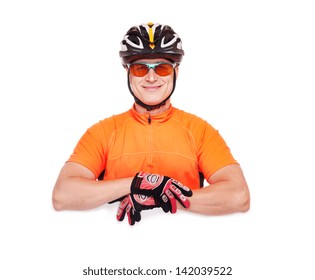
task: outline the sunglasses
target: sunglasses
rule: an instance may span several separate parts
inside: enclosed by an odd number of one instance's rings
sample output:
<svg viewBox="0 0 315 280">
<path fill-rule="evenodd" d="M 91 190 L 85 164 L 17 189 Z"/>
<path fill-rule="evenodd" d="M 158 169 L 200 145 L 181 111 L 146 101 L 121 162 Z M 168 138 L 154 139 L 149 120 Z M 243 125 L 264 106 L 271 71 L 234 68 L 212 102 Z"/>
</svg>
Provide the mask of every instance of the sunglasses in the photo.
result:
<svg viewBox="0 0 315 280">
<path fill-rule="evenodd" d="M 149 70 L 153 69 L 157 75 L 162 76 L 167 76 L 171 74 L 176 65 L 176 63 L 161 62 L 153 63 L 136 62 L 136 63 L 127 64 L 127 66 L 130 72 L 133 76 L 139 77 L 143 77 L 148 74 Z"/>
</svg>

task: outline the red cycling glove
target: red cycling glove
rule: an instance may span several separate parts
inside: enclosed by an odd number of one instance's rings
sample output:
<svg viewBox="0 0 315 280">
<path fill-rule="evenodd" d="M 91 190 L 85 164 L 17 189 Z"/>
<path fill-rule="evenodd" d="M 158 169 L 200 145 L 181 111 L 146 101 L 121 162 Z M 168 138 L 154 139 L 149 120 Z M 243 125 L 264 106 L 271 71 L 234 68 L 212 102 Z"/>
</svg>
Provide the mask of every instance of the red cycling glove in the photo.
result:
<svg viewBox="0 0 315 280">
<path fill-rule="evenodd" d="M 155 201 L 155 207 L 160 207 L 166 212 L 176 213 L 177 209 L 176 204 L 176 200 L 180 202 L 183 207 L 188 208 L 190 207 L 190 203 L 187 197 L 192 197 L 192 192 L 190 189 L 174 179 L 170 178 L 170 177 L 157 174 L 153 174 L 142 172 L 138 172 L 134 178 L 131 185 L 131 195 L 136 194 L 141 194 L 146 196 L 153 197 Z"/>
<path fill-rule="evenodd" d="M 116 216 L 118 221 L 122 221 L 124 218 L 126 214 L 127 214 L 129 225 L 133 225 L 141 220 L 141 216 L 140 214 L 141 210 L 146 209 L 152 209 L 156 207 L 153 197 L 144 196 L 144 195 L 137 194 L 133 195 L 131 194 L 126 196 L 125 196 L 123 200 L 120 202 L 118 211 Z"/>
</svg>

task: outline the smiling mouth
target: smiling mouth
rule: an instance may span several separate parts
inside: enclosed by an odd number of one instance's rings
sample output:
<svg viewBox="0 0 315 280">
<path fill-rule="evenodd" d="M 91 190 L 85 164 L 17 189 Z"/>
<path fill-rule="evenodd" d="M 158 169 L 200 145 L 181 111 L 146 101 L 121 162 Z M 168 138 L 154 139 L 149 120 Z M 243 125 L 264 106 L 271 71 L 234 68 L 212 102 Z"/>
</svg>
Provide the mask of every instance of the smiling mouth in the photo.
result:
<svg viewBox="0 0 315 280">
<path fill-rule="evenodd" d="M 161 86 L 144 86 L 143 88 L 147 90 L 150 90 L 151 91 L 159 89 Z"/>
</svg>

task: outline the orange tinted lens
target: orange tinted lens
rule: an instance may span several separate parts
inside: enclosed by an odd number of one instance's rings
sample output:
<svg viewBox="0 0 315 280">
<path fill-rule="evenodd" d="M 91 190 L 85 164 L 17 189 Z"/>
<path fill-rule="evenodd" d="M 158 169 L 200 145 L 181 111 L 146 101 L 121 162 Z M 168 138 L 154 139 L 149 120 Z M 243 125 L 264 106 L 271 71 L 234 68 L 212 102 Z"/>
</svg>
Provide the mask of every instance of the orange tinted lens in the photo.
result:
<svg viewBox="0 0 315 280">
<path fill-rule="evenodd" d="M 131 64 L 130 67 L 130 73 L 135 76 L 140 77 L 141 77 L 145 76 L 148 72 L 149 70 L 147 66 L 142 64 Z"/>
<path fill-rule="evenodd" d="M 160 76 L 167 76 L 171 74 L 173 70 L 173 66 L 170 64 L 160 64 L 156 66 L 155 69 L 156 74 L 158 74 Z"/>
</svg>

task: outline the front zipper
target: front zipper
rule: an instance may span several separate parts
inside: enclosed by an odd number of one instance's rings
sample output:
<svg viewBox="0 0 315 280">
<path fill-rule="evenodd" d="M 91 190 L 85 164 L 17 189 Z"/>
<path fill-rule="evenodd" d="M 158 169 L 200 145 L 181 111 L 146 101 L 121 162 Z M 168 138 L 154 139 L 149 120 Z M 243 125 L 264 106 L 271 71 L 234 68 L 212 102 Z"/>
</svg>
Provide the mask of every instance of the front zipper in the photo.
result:
<svg viewBox="0 0 315 280">
<path fill-rule="evenodd" d="M 149 131 L 149 159 L 148 166 L 149 168 L 153 168 L 153 163 L 152 146 L 152 126 L 151 124 L 152 122 L 150 114 L 148 117 Z"/>
</svg>

